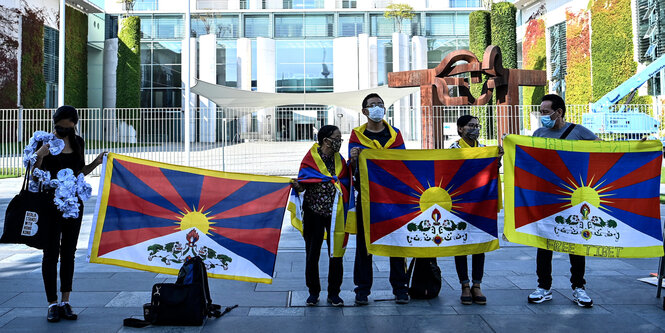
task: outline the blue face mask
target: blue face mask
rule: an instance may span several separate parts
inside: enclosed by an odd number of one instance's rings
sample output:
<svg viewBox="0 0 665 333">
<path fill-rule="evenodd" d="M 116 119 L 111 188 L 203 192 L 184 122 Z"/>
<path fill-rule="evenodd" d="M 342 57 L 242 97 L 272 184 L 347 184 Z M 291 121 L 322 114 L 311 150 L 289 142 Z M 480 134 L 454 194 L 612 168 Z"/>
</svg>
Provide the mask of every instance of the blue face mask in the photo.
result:
<svg viewBox="0 0 665 333">
<path fill-rule="evenodd" d="M 375 122 L 380 122 L 383 118 L 385 114 L 385 109 L 381 106 L 375 106 L 368 108 L 369 114 L 368 118 Z"/>
<path fill-rule="evenodd" d="M 547 128 L 553 128 L 555 124 L 555 119 L 554 121 L 551 117 L 551 115 L 544 115 L 546 116 L 541 116 L 540 120 L 542 125 Z"/>
</svg>

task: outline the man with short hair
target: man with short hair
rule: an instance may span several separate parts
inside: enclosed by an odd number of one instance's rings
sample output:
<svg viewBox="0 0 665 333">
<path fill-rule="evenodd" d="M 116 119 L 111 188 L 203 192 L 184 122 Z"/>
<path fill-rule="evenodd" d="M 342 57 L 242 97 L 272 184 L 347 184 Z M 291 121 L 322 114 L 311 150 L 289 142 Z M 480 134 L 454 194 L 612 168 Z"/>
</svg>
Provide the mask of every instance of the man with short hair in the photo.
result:
<svg viewBox="0 0 665 333">
<path fill-rule="evenodd" d="M 555 94 L 548 94 L 543 97 L 540 107 L 541 121 L 542 127 L 536 130 L 532 136 L 539 137 L 572 140 L 600 140 L 594 133 L 581 125 L 570 123 L 565 121 L 565 117 L 566 107 L 563 99 L 559 96 Z M 553 252 L 549 250 L 538 248 L 536 261 L 537 265 L 538 285 L 535 291 L 528 296 L 529 303 L 541 303 L 552 299 L 551 285 L 552 283 L 552 260 Z M 585 268 L 585 257 L 573 254 L 569 254 L 571 269 L 571 286 L 573 290 L 573 301 L 582 307 L 592 307 L 593 302 L 586 292 L 584 288 L 586 282 L 584 278 Z"/>
<path fill-rule="evenodd" d="M 375 92 L 366 96 L 362 103 L 362 112 L 367 118 L 367 123 L 353 129 L 349 143 L 349 161 L 354 169 L 354 185 L 358 189 L 360 183 L 357 160 L 362 149 L 404 149 L 404 141 L 398 129 L 391 126 L 383 119 L 386 111 L 383 99 Z M 373 279 L 372 260 L 372 255 L 367 253 L 362 216 L 362 200 L 358 192 L 356 203 L 357 232 L 356 237 L 356 250 L 354 267 L 355 299 L 356 305 L 367 305 Z M 409 303 L 408 288 L 408 280 L 405 257 L 390 257 L 390 281 L 395 297 L 395 302 L 399 304 L 405 304 Z"/>
</svg>

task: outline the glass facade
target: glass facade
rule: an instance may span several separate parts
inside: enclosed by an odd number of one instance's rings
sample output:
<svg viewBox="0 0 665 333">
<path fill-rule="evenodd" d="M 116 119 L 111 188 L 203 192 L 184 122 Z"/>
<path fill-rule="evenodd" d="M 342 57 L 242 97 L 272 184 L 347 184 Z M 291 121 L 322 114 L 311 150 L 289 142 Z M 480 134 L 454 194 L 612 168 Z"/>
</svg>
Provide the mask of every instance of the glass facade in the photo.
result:
<svg viewBox="0 0 665 333">
<path fill-rule="evenodd" d="M 58 92 L 58 66 L 59 52 L 58 54 L 59 46 L 59 37 L 58 30 L 56 30 L 47 26 L 44 26 L 44 68 L 43 66 L 44 77 L 46 84 L 46 89 L 45 108 L 54 108 L 58 106 L 57 96 Z"/>
<path fill-rule="evenodd" d="M 379 85 L 387 85 L 387 75 L 393 69 L 392 50 L 392 34 L 398 29 L 394 20 L 385 18 L 382 13 L 358 11 L 323 12 L 288 12 L 271 13 L 192 13 L 192 38 L 214 33 L 217 38 L 217 84 L 236 88 L 238 82 L 237 39 L 243 37 L 252 39 L 251 89 L 256 91 L 257 83 L 256 37 L 275 38 L 275 82 L 276 92 L 297 93 L 332 92 L 334 73 L 332 59 L 334 38 L 351 36 L 366 33 L 377 38 L 377 81 Z M 180 14 L 142 14 L 141 19 L 142 48 L 141 52 L 142 92 L 142 107 L 177 107 L 181 105 L 181 47 L 184 36 L 184 16 Z M 402 32 L 410 36 L 420 35 L 428 38 L 428 69 L 437 66 L 449 51 L 468 48 L 468 11 L 418 13 L 411 19 L 402 21 Z M 293 9 L 306 8 L 323 8 L 322 1 L 285 0 L 284 4 Z M 108 16 L 109 23 L 117 25 L 117 16 Z M 355 1 L 347 1 L 348 6 L 355 6 Z"/>
<path fill-rule="evenodd" d="M 480 7 L 481 5 L 481 0 L 450 0 L 449 6 L 452 8 L 467 8 Z"/>
</svg>

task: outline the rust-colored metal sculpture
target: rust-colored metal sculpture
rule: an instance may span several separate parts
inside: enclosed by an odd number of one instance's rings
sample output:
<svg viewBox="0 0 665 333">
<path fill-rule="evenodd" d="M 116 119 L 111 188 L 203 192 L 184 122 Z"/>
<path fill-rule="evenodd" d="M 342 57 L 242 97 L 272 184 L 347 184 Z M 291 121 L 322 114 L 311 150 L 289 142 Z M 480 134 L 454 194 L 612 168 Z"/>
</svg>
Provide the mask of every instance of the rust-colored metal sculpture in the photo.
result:
<svg viewBox="0 0 665 333">
<path fill-rule="evenodd" d="M 473 53 L 467 50 L 459 50 L 448 53 L 436 68 L 431 69 L 395 72 L 388 74 L 389 87 L 420 87 L 421 95 L 423 148 L 428 149 L 440 147 L 443 142 L 443 117 L 440 113 L 440 109 L 433 106 L 454 105 L 485 105 L 491 100 L 492 94 L 496 94 L 497 105 L 504 106 L 515 106 L 519 104 L 519 86 L 544 86 L 547 82 L 546 72 L 541 70 L 532 70 L 510 69 L 503 68 L 500 47 L 491 44 L 485 51 L 481 63 Z M 498 123 L 498 137 L 502 138 L 503 134 L 519 128 L 519 120 L 517 108 L 513 107 L 497 108 L 497 119 L 504 119 Z M 480 97 L 471 96 L 468 79 L 456 76 L 469 72 L 471 79 L 471 83 L 481 83 L 483 73 L 489 77 L 483 86 Z M 458 86 L 459 97 L 451 97 L 449 93 L 450 86 Z"/>
</svg>

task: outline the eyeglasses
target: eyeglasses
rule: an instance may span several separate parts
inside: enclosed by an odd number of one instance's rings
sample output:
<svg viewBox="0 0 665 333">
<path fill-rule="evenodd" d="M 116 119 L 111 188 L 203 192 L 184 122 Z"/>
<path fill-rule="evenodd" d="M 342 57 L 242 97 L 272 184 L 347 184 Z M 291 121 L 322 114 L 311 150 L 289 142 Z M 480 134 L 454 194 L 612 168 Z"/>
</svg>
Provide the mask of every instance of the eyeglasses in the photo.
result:
<svg viewBox="0 0 665 333">
<path fill-rule="evenodd" d="M 343 142 L 345 140 L 341 138 L 334 139 L 336 138 L 327 137 L 329 138 L 325 138 L 327 139 L 335 141 Z"/>
<path fill-rule="evenodd" d="M 367 107 L 368 108 L 379 106 L 380 107 L 384 107 L 384 103 L 371 103 L 373 104 L 368 104 Z"/>
<path fill-rule="evenodd" d="M 465 126 L 473 129 L 481 129 L 482 127 L 481 125 L 477 124 L 468 124 Z"/>
</svg>

